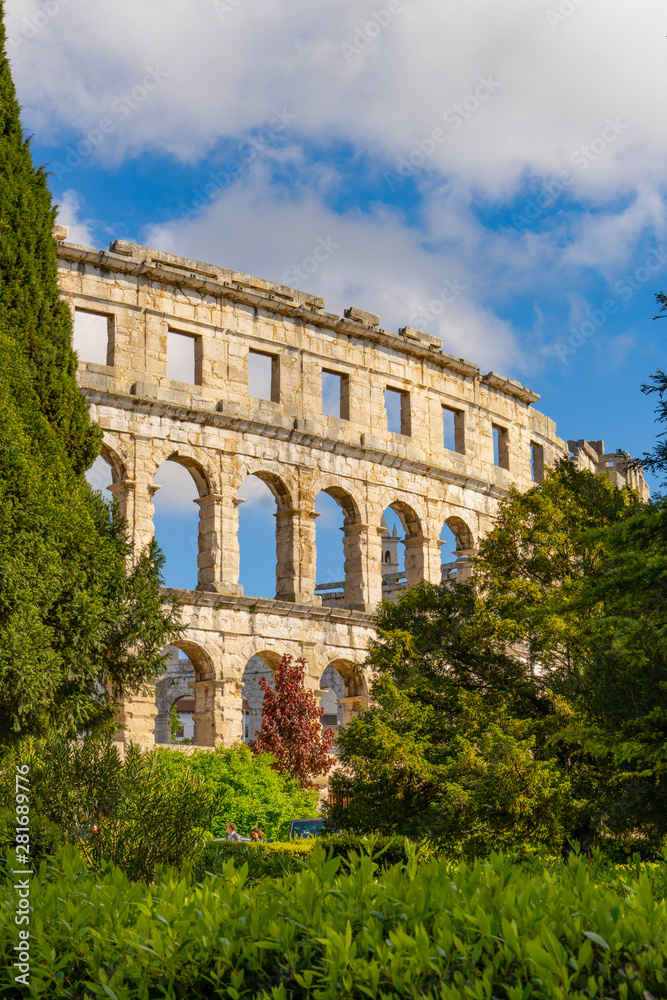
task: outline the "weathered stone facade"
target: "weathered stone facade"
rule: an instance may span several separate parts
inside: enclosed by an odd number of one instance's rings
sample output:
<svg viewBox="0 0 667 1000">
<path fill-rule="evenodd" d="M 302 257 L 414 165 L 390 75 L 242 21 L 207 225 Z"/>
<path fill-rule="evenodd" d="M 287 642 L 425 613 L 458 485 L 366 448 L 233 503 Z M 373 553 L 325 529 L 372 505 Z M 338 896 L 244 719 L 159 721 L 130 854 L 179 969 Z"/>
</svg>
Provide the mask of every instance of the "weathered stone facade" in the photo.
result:
<svg viewBox="0 0 667 1000">
<path fill-rule="evenodd" d="M 308 686 L 323 695 L 319 680 L 331 664 L 343 681 L 342 722 L 367 698 L 369 678 L 361 667 L 371 629 L 370 614 L 383 594 L 383 512 L 391 506 L 406 527 L 404 584 L 443 579 L 439 537 L 445 522 L 456 536 L 459 577 L 465 576 L 465 561 L 492 524 L 498 500 L 514 485 L 523 490 L 541 478 L 544 467 L 569 453 L 552 420 L 532 408 L 539 397 L 524 386 L 442 352 L 439 340 L 406 327 L 397 334 L 382 330 L 378 317 L 351 307 L 342 317 L 325 312 L 322 299 L 271 282 L 117 240 L 106 252 L 59 242 L 60 288 L 72 311 L 106 317 L 108 335 L 106 365 L 80 361 L 79 382 L 104 433 L 104 456 L 111 468 L 112 486 L 136 545 L 144 545 L 153 534 L 154 475 L 165 460 L 177 461 L 190 470 L 200 494 L 198 584 L 194 592 L 179 591 L 189 628 L 181 647 L 195 669 L 195 743 L 210 746 L 243 738 L 242 686 L 245 667 L 254 655 L 274 670 L 284 651 L 304 656 L 309 666 Z M 277 580 L 274 601 L 244 596 L 239 585 L 238 489 L 250 473 L 267 483 L 276 500 Z M 321 490 L 333 497 L 344 510 L 345 579 L 343 596 L 322 601 L 315 584 L 315 499 Z M 155 694 L 149 689 L 122 708 L 126 738 L 149 744 L 155 739 Z M 167 377 L 169 333 L 192 337 L 195 382 L 177 382 Z M 271 399 L 252 398 L 247 390 L 250 352 L 271 358 Z M 340 418 L 322 415 L 322 372 L 340 376 Z M 384 390 L 401 393 L 401 434 L 387 431 Z M 443 413 L 455 423 L 454 449 L 443 447 Z"/>
</svg>

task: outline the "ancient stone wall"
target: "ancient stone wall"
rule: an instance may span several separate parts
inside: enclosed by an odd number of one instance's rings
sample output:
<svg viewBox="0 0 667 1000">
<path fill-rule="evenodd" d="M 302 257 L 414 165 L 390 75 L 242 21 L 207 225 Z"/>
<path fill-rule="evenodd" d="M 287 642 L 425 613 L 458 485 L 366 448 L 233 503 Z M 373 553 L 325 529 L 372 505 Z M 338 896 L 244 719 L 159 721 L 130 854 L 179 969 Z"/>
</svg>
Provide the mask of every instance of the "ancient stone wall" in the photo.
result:
<svg viewBox="0 0 667 1000">
<path fill-rule="evenodd" d="M 407 327 L 396 333 L 381 329 L 379 317 L 351 307 L 342 317 L 325 312 L 323 300 L 281 285 L 117 240 L 107 253 L 60 242 L 60 288 L 78 323 L 106 323 L 106 364 L 88 362 L 80 351 L 79 382 L 104 433 L 104 456 L 111 467 L 112 489 L 137 546 L 144 545 L 153 534 L 154 475 L 166 459 L 179 462 L 191 472 L 199 493 L 198 585 L 195 592 L 180 592 L 189 629 L 181 647 L 195 668 L 195 743 L 209 746 L 242 738 L 242 678 L 248 659 L 257 655 L 273 670 L 285 651 L 304 656 L 309 664 L 308 686 L 321 694 L 320 679 L 329 664 L 339 673 L 346 692 L 340 701 L 345 718 L 367 699 L 369 676 L 360 668 L 372 630 L 369 616 L 383 595 L 383 512 L 390 506 L 400 517 L 406 531 L 404 585 L 443 579 L 439 538 L 446 523 L 457 539 L 457 564 L 444 575 L 464 577 L 466 559 L 492 525 L 496 506 L 512 485 L 524 490 L 542 477 L 544 468 L 569 452 L 550 419 L 532 408 L 539 396 L 517 383 L 442 352 L 440 341 Z M 276 600 L 244 596 L 239 585 L 238 489 L 250 473 L 265 481 L 276 499 Z M 321 490 L 333 497 L 344 510 L 345 577 L 342 596 L 323 602 L 315 581 L 315 499 Z M 149 690 L 122 708 L 127 736 L 150 744 L 154 738 L 155 698 Z M 192 382 L 167 377 L 172 334 L 190 337 L 193 355 Z M 270 398 L 260 399 L 249 394 L 250 353 L 270 359 Z M 322 413 L 322 373 L 340 376 L 340 417 Z M 389 388 L 401 394 L 401 433 L 388 431 L 384 392 Z M 455 436 L 446 449 L 442 417 L 453 420 Z"/>
</svg>

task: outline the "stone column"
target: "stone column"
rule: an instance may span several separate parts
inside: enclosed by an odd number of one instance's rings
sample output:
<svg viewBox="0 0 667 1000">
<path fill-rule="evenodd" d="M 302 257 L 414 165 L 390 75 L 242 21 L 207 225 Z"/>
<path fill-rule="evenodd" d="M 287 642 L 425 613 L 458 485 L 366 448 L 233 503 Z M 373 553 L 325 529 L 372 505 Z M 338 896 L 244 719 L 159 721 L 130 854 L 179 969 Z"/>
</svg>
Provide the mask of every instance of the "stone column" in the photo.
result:
<svg viewBox="0 0 667 1000">
<path fill-rule="evenodd" d="M 472 572 L 472 568 L 467 559 L 477 554 L 477 546 L 473 546 L 468 548 L 457 548 L 456 553 L 457 561 L 467 557 L 457 568 L 456 582 L 463 582 L 471 576 Z"/>
<path fill-rule="evenodd" d="M 125 480 L 111 484 L 107 488 L 117 502 L 121 513 L 127 522 L 129 534 L 132 538 L 135 518 L 135 496 L 136 482 L 133 480 Z"/>
<path fill-rule="evenodd" d="M 338 699 L 339 704 L 343 706 L 343 720 L 342 725 L 347 726 L 358 714 L 362 707 L 368 707 L 368 699 L 366 695 L 355 695 L 353 696 L 346 696 Z"/>
<path fill-rule="evenodd" d="M 195 682 L 195 711 L 194 716 L 195 744 L 201 746 L 229 746 L 242 740 L 243 733 L 242 704 L 241 698 L 242 684 L 239 680 L 203 680 Z"/>
<path fill-rule="evenodd" d="M 346 525 L 343 529 L 344 534 L 345 580 L 345 607 L 373 613 L 382 596 L 382 527 L 358 523 Z"/>
<path fill-rule="evenodd" d="M 430 582 L 436 584 L 440 583 L 441 577 L 441 557 L 440 552 L 441 544 L 439 540 L 430 538 L 423 535 L 407 537 L 404 542 L 405 550 L 405 570 L 408 586 L 413 586 L 425 579 Z"/>
<path fill-rule="evenodd" d="M 195 501 L 200 509 L 198 540 L 198 579 L 197 590 L 212 591 L 229 595 L 242 595 L 243 590 L 239 583 L 238 507 L 242 500 L 220 493 L 211 492 L 200 497 Z"/>
<path fill-rule="evenodd" d="M 276 575 L 276 599 L 309 605 L 321 604 L 321 599 L 315 596 L 316 574 L 316 556 L 315 521 L 319 514 L 311 510 L 304 510 L 294 507 L 278 509 L 275 515 L 277 524 L 276 535 L 277 560 Z"/>
<path fill-rule="evenodd" d="M 155 744 L 155 720 L 157 715 L 155 683 L 145 683 L 137 694 L 125 694 L 117 703 L 116 720 L 118 724 L 124 726 L 116 740 L 127 748 L 131 742 L 137 744 L 143 749 L 151 749 Z"/>
</svg>

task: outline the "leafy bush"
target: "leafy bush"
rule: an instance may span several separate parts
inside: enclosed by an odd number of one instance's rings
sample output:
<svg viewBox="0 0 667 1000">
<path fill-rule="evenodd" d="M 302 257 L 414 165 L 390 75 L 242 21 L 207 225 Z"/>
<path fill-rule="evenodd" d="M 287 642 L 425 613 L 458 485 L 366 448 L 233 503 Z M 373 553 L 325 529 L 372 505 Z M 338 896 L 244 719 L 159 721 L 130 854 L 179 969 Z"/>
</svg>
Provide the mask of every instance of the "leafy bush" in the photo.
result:
<svg viewBox="0 0 667 1000">
<path fill-rule="evenodd" d="M 403 838 L 369 836 L 362 837 L 346 834 L 341 836 L 309 837 L 285 842 L 255 843 L 209 841 L 197 862 L 196 870 L 199 878 L 203 878 L 205 874 L 220 874 L 230 859 L 236 868 L 247 865 L 247 879 L 254 881 L 264 878 L 281 878 L 298 872 L 310 861 L 312 852 L 317 845 L 323 848 L 329 858 L 339 858 L 345 864 L 350 863 L 354 855 L 362 856 L 367 855 L 374 859 L 376 873 L 395 864 L 406 866 L 411 858 L 416 854 L 420 863 L 432 859 L 432 849 L 427 845 L 415 846 Z"/>
<path fill-rule="evenodd" d="M 272 757 L 267 754 L 253 755 L 244 743 L 229 748 L 219 747 L 214 752 L 197 751 L 188 756 L 169 750 L 158 750 L 168 771 L 176 775 L 187 771 L 202 780 L 212 798 L 213 808 L 212 833 L 217 837 L 224 837 L 227 824 L 233 821 L 241 834 L 249 836 L 253 826 L 259 826 L 269 839 L 284 839 L 288 836 L 291 819 L 316 817 L 318 797 L 317 791 L 301 789 L 296 781 L 285 778 L 274 770 Z"/>
<path fill-rule="evenodd" d="M 228 863 L 219 877 L 200 886 L 168 869 L 156 872 L 156 886 L 133 882 L 110 864 L 99 874 L 87 874 L 85 861 L 70 846 L 61 852 L 55 870 L 43 863 L 31 886 L 31 995 L 55 1000 L 76 997 L 136 1000 L 224 997 L 234 1000 L 357 1000 L 363 997 L 468 1000 L 574 997 L 658 998 L 667 996 L 667 901 L 655 898 L 650 878 L 664 863 L 616 871 L 617 887 L 600 885 L 587 861 L 577 856 L 555 870 L 524 871 L 497 854 L 484 863 L 454 865 L 443 860 L 418 865 L 416 855 L 375 879 L 371 857 L 353 858 L 349 872 L 315 843 L 308 868 L 279 881 L 246 886 L 246 872 Z M 9 877 L 0 889 L 0 953 L 11 954 L 18 937 L 13 917 L 16 898 Z M 0 998 L 21 997 L 10 967 L 0 971 Z"/>
<path fill-rule="evenodd" d="M 76 845 L 92 869 L 99 869 L 104 861 L 112 861 L 132 878 L 150 878 L 157 864 L 179 865 L 194 858 L 206 840 L 211 814 L 210 797 L 202 779 L 186 768 L 174 774 L 157 752 L 143 752 L 133 744 L 122 762 L 110 734 L 87 736 L 78 741 L 69 741 L 58 734 L 42 741 L 28 741 L 20 751 L 6 753 L 0 773 L 0 786 L 6 795 L 14 783 L 14 761 L 19 758 L 30 767 L 31 813 L 36 822 L 39 855 L 53 849 L 57 842 L 55 830 L 59 830 L 63 841 Z M 3 854 L 12 846 L 14 822 L 11 827 L 5 822 L 4 829 Z"/>
<path fill-rule="evenodd" d="M 248 881 L 283 878 L 302 870 L 308 859 L 314 843 L 314 839 L 304 839 L 296 841 L 266 843 L 223 841 L 209 841 L 197 860 L 195 869 L 196 877 L 202 881 L 206 875 L 222 875 L 231 861 L 236 869 L 246 866 Z"/>
</svg>

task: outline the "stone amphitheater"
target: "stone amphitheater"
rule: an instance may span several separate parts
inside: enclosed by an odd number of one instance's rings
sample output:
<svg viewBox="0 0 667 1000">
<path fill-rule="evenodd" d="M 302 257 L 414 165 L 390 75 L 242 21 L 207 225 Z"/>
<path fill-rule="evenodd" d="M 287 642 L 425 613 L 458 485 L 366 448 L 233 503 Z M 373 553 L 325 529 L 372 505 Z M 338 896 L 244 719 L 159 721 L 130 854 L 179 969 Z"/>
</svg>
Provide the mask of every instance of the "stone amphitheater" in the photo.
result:
<svg viewBox="0 0 667 1000">
<path fill-rule="evenodd" d="M 171 708 L 175 703 L 195 745 L 210 747 L 252 737 L 259 723 L 258 676 L 274 671 L 285 651 L 306 658 L 308 687 L 321 699 L 328 725 L 344 724 L 368 699 L 370 676 L 363 664 L 376 604 L 421 580 L 463 579 L 480 538 L 492 527 L 497 504 L 513 486 L 524 490 L 542 479 L 545 467 L 562 457 L 649 494 L 640 472 L 625 472 L 625 455 L 605 453 L 604 442 L 561 441 L 552 420 L 533 408 L 540 396 L 517 382 L 443 352 L 441 340 L 414 329 L 384 330 L 378 316 L 350 306 L 342 317 L 325 311 L 323 299 L 272 282 L 119 240 L 103 252 L 67 242 L 67 230 L 57 229 L 60 287 L 74 317 L 79 383 L 104 434 L 103 456 L 110 468 L 111 489 L 124 515 L 136 547 L 152 538 L 156 471 L 167 461 L 178 462 L 190 472 L 199 493 L 198 582 L 195 591 L 178 591 L 188 632 L 171 654 L 164 677 L 121 706 L 122 741 L 169 743 Z M 239 489 L 248 475 L 262 479 L 275 498 L 277 568 L 274 599 L 245 595 L 239 583 Z M 324 490 L 343 510 L 344 581 L 323 586 L 316 583 L 315 500 Z M 191 382 L 168 378 L 169 351 L 176 338 L 192 352 Z M 262 398 L 249 392 L 249 364 L 261 363 L 268 373 Z M 87 359 L 86 334 L 102 327 L 107 357 Z M 442 566 L 440 538 L 445 524 L 456 538 L 456 561 Z M 323 414 L 323 378 L 337 391 L 336 415 Z M 403 542 L 387 530 L 384 511 L 394 510 L 406 532 Z M 398 426 L 388 429 L 388 397 L 398 414 Z M 404 545 L 404 570 L 398 571 L 397 545 Z"/>
</svg>

